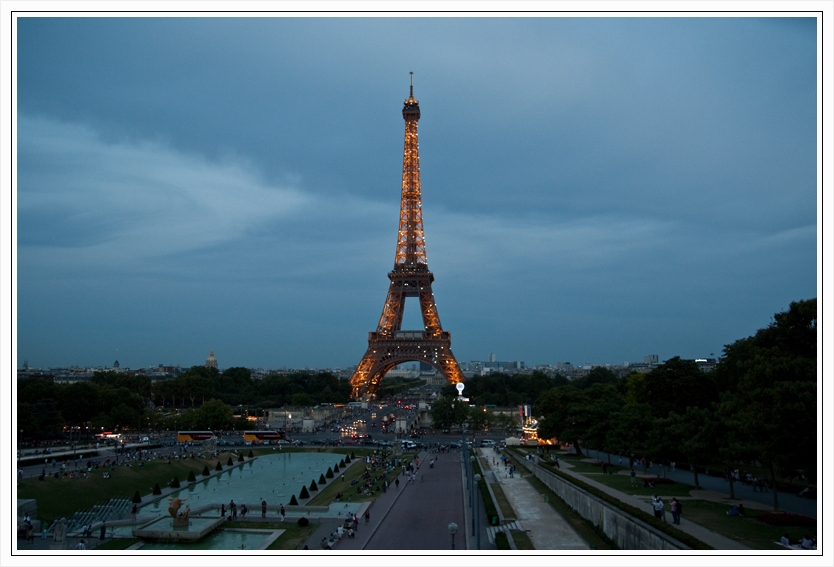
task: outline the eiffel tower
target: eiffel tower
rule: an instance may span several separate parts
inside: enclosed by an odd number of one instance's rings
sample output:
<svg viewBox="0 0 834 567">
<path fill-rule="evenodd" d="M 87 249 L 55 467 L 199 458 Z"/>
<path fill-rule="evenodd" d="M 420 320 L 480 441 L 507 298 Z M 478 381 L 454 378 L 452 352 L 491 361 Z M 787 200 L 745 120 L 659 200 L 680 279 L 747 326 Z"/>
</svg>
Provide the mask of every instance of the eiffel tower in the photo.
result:
<svg viewBox="0 0 834 567">
<path fill-rule="evenodd" d="M 376 332 L 369 333 L 367 350 L 351 379 L 352 397 L 375 396 L 386 373 L 403 362 L 417 361 L 429 364 L 438 370 L 454 385 L 465 380 L 452 351 L 450 333 L 442 329 L 431 285 L 435 276 L 428 270 L 423 226 L 417 124 L 420 117 L 419 103 L 413 96 L 413 82 L 410 87 L 410 96 L 405 100 L 402 112 L 405 123 L 405 131 L 400 218 L 394 268 L 388 275 L 390 286 Z M 400 330 L 406 297 L 419 297 L 424 330 Z"/>
</svg>

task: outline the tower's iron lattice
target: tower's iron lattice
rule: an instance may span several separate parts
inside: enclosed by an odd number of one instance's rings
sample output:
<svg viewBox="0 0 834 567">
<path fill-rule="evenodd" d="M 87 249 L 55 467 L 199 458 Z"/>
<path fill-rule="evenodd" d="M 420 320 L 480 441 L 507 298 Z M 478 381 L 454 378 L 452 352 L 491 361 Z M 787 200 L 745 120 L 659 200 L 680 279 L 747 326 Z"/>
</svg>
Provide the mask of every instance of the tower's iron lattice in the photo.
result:
<svg viewBox="0 0 834 567">
<path fill-rule="evenodd" d="M 413 84 L 402 111 L 405 122 L 405 132 L 400 217 L 394 268 L 388 275 L 390 286 L 376 332 L 369 332 L 368 349 L 351 379 L 353 397 L 375 396 L 386 373 L 401 363 L 412 361 L 424 362 L 436 368 L 453 384 L 464 381 L 464 377 L 452 352 L 450 333 L 442 329 L 432 289 L 434 275 L 428 270 L 423 224 L 417 125 L 420 117 L 419 103 L 413 96 Z M 406 297 L 419 297 L 424 330 L 400 330 Z"/>
</svg>

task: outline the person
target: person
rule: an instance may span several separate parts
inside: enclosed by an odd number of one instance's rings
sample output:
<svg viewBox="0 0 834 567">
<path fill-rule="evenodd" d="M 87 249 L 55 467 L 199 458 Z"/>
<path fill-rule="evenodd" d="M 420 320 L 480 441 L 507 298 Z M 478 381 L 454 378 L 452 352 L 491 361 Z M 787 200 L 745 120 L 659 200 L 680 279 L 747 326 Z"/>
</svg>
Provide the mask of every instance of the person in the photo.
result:
<svg viewBox="0 0 834 567">
<path fill-rule="evenodd" d="M 81 550 L 86 550 L 87 548 L 87 540 L 83 539 L 77 544 L 76 549 Z"/>
<path fill-rule="evenodd" d="M 263 499 L 261 503 L 262 518 L 266 518 L 267 508 L 267 503 Z"/>
<path fill-rule="evenodd" d="M 107 523 L 103 522 L 100 528 L 100 540 L 104 540 L 105 539 L 106 531 L 106 524 Z"/>
<path fill-rule="evenodd" d="M 286 514 L 283 504 L 281 504 L 280 509 L 280 514 L 282 518 L 282 522 Z"/>
<path fill-rule="evenodd" d="M 27 542 L 34 543 L 34 527 L 32 523 L 31 522 L 27 522 L 27 536 L 26 538 Z"/>
<path fill-rule="evenodd" d="M 245 520 L 246 514 L 248 513 L 248 509 L 246 505 L 247 504 L 242 504 L 241 508 L 241 512 L 242 520 L 246 521 Z"/>
<path fill-rule="evenodd" d="M 136 503 L 134 503 L 131 511 L 133 521 L 134 520 L 137 520 L 136 519 L 138 508 Z"/>
<path fill-rule="evenodd" d="M 399 478 L 396 478 L 395 481 L 395 486 L 397 490 L 398 488 L 400 483 Z"/>
<path fill-rule="evenodd" d="M 634 468 L 632 468 L 630 473 L 631 481 L 631 486 L 636 486 L 636 473 Z"/>
<path fill-rule="evenodd" d="M 662 520 L 663 508 L 663 503 L 658 496 L 653 496 L 652 505 L 654 510 L 654 514 L 656 518 Z"/>
<path fill-rule="evenodd" d="M 806 535 L 805 535 L 801 541 L 800 545 L 802 549 L 804 549 L 809 550 L 814 548 L 814 544 L 813 540 Z"/>
<path fill-rule="evenodd" d="M 226 516 L 226 509 L 225 504 L 221 504 L 221 517 L 225 518 Z"/>
<path fill-rule="evenodd" d="M 342 526 L 338 526 L 337 529 L 337 538 L 341 540 L 345 532 L 344 528 Z"/>
<path fill-rule="evenodd" d="M 328 549 L 328 542 L 326 537 L 323 537 L 320 543 L 320 547 L 323 549 Z"/>
<path fill-rule="evenodd" d="M 365 513 L 364 514 L 365 523 L 367 524 L 369 523 L 370 515 L 369 509 L 366 509 Z"/>
<path fill-rule="evenodd" d="M 780 543 L 786 547 L 790 548 L 791 546 L 789 535 L 786 533 L 781 537 L 780 542 Z"/>
<path fill-rule="evenodd" d="M 728 515 L 733 516 L 739 516 L 739 514 L 738 505 L 732 505 L 730 510 L 726 512 Z"/>
<path fill-rule="evenodd" d="M 237 520 L 237 505 L 233 502 L 235 501 L 231 500 L 229 506 L 230 512 L 231 510 L 233 520 Z"/>
<path fill-rule="evenodd" d="M 740 516 L 744 516 L 745 514 L 745 510 L 743 504 L 744 503 L 739 503 L 738 508 L 738 515 Z"/>
<path fill-rule="evenodd" d="M 673 520 L 673 524 L 679 524 L 678 503 L 677 498 L 673 497 L 670 503 L 670 508 Z"/>
</svg>

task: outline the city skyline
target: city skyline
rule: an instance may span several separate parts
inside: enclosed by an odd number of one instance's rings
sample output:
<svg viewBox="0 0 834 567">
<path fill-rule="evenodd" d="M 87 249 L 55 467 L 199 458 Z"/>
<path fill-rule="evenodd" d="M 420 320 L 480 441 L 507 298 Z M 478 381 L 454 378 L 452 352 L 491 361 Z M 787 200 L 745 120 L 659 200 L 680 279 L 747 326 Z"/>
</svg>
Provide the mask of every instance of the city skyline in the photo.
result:
<svg viewBox="0 0 834 567">
<path fill-rule="evenodd" d="M 17 20 L 17 366 L 49 367 L 166 364 L 199 365 L 213 349 L 224 367 L 355 367 L 377 322 L 394 259 L 402 166 L 402 106 L 414 71 L 414 96 L 421 102 L 420 148 L 426 245 L 439 312 L 459 361 L 478 360 L 487 353 L 533 365 L 561 362 L 619 364 L 655 353 L 662 359 L 705 357 L 771 323 L 773 314 L 817 294 L 817 21 L 812 18 L 22 18 Z M 419 308 L 407 300 L 404 329 L 419 328 Z"/>
</svg>

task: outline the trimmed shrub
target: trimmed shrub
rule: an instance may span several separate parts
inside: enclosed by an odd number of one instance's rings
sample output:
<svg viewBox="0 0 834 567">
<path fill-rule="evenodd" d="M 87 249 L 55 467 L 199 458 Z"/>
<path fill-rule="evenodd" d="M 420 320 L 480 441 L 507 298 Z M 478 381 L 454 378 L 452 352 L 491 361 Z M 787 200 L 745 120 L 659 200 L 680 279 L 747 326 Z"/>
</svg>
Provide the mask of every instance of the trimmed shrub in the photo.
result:
<svg viewBox="0 0 834 567">
<path fill-rule="evenodd" d="M 342 459 L 339 464 L 343 469 L 346 465 L 346 463 L 344 459 Z"/>
<path fill-rule="evenodd" d="M 153 494 L 156 495 L 161 495 L 161 489 L 158 483 L 157 482 L 153 490 Z"/>
<path fill-rule="evenodd" d="M 171 483 L 171 487 L 174 488 L 179 488 L 181 485 L 177 475 L 176 477 L 176 474 Z"/>
<path fill-rule="evenodd" d="M 141 496 L 138 490 L 137 490 L 133 496 L 132 501 L 134 503 L 141 503 Z"/>
<path fill-rule="evenodd" d="M 299 495 L 300 500 L 301 499 L 308 499 L 310 496 L 306 486 L 303 486 Z"/>
<path fill-rule="evenodd" d="M 234 464 L 231 456 L 229 456 L 227 464 L 227 466 L 233 466 L 233 464 Z"/>
<path fill-rule="evenodd" d="M 318 482 L 320 484 L 326 484 L 326 480 L 324 476 L 324 474 L 321 474 L 319 479 Z"/>
<path fill-rule="evenodd" d="M 356 459 L 355 453 L 352 451 L 350 456 L 352 460 L 353 459 Z"/>
<path fill-rule="evenodd" d="M 298 502 L 295 495 L 294 494 L 291 498 L 290 502 L 289 500 L 289 505 L 296 506 L 298 505 Z"/>
<path fill-rule="evenodd" d="M 243 454 L 241 453 L 238 458 L 238 462 L 244 462 L 245 459 L 244 458 Z M 250 451 L 251 453 L 251 450 Z"/>
<path fill-rule="evenodd" d="M 336 464 L 335 466 L 334 464 L 333 471 L 334 473 L 338 473 L 340 469 L 338 464 Z"/>
<path fill-rule="evenodd" d="M 248 456 L 249 459 L 254 458 L 254 455 L 252 450 L 250 449 Z"/>
<path fill-rule="evenodd" d="M 326 473 L 326 477 L 329 478 L 333 478 L 334 476 L 333 469 L 329 467 Z"/>
<path fill-rule="evenodd" d="M 317 491 L 318 489 L 318 487 L 315 481 L 316 480 L 313 480 L 309 488 L 310 491 Z"/>
<path fill-rule="evenodd" d="M 216 471 L 220 471 L 222 470 L 222 466 L 220 462 L 219 460 L 215 468 Z"/>
<path fill-rule="evenodd" d="M 346 456 L 344 460 L 346 464 L 351 462 L 351 459 L 349 455 L 347 456 Z"/>
<path fill-rule="evenodd" d="M 189 482 L 196 482 L 196 477 L 193 471 L 194 470 L 190 471 L 187 480 Z"/>
<path fill-rule="evenodd" d="M 209 476 L 210 474 L 210 472 L 207 465 L 205 465 L 202 474 L 202 476 Z"/>
<path fill-rule="evenodd" d="M 308 525 L 309 524 L 309 520 L 305 517 L 300 517 L 297 521 L 297 525 L 300 527 L 304 527 Z"/>
</svg>

